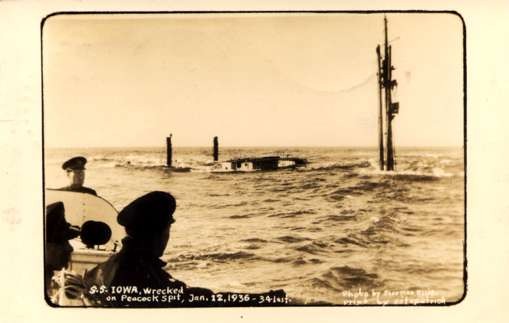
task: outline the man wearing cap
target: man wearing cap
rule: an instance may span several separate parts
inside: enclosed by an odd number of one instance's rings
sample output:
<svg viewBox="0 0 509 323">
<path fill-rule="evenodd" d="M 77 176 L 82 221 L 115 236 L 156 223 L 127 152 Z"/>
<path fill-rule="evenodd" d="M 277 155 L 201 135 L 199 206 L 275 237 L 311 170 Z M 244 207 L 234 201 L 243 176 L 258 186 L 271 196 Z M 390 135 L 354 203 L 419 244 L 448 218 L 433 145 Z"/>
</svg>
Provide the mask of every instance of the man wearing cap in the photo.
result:
<svg viewBox="0 0 509 323">
<path fill-rule="evenodd" d="M 80 288 L 72 284 L 78 281 L 71 273 L 57 273 L 57 271 L 66 268 L 70 260 L 70 256 L 73 251 L 73 247 L 69 244 L 69 240 L 76 238 L 80 233 L 79 227 L 73 226 L 66 221 L 64 205 L 61 201 L 51 204 L 46 207 L 46 219 L 45 268 L 45 278 L 46 294 L 48 301 L 54 304 L 60 304 L 62 299 L 63 285 L 66 285 L 65 293 L 65 297 L 76 298 L 81 294 Z"/>
<path fill-rule="evenodd" d="M 112 256 L 105 262 L 97 266 L 85 274 L 84 280 L 88 290 L 93 290 L 93 286 L 106 286 L 109 290 L 113 287 L 130 287 L 135 286 L 139 292 L 150 289 L 155 291 L 154 297 L 149 295 L 148 299 L 143 300 L 143 296 L 128 294 L 118 295 L 114 301 L 106 301 L 107 294 L 97 295 L 104 298 L 98 302 L 106 306 L 154 307 L 207 306 L 244 306 L 253 304 L 248 302 L 231 304 L 225 303 L 211 303 L 213 291 L 203 288 L 189 287 L 184 283 L 175 279 L 162 268 L 167 264 L 160 259 L 166 248 L 170 235 L 170 228 L 175 221 L 172 215 L 176 208 L 176 201 L 172 195 L 165 192 L 155 191 L 142 196 L 127 205 L 118 215 L 117 220 L 125 229 L 127 235 L 122 241 L 123 245 L 120 252 Z M 283 291 L 270 292 L 265 294 L 252 294 L 253 301 L 257 301 L 257 296 L 261 295 L 286 296 Z M 225 301 L 228 293 L 224 293 Z"/>
<path fill-rule="evenodd" d="M 66 172 L 70 182 L 68 186 L 60 188 L 60 190 L 86 193 L 94 195 L 97 195 L 96 191 L 90 188 L 83 186 L 85 178 L 85 164 L 87 163 L 87 159 L 82 156 L 78 156 L 70 159 L 63 163 L 62 167 Z"/>
</svg>

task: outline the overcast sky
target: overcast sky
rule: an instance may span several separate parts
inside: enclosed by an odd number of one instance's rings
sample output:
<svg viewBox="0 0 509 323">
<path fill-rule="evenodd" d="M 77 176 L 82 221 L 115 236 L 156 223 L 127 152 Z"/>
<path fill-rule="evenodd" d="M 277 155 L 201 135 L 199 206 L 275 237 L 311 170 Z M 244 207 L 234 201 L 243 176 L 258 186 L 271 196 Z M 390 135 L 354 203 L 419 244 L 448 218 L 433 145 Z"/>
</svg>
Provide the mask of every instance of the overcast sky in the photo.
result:
<svg viewBox="0 0 509 323">
<path fill-rule="evenodd" d="M 164 146 L 167 134 L 173 133 L 175 146 L 209 146 L 213 136 L 218 136 L 223 146 L 377 146 L 378 95 L 376 75 L 377 64 L 375 46 L 383 41 L 383 14 L 283 14 L 103 15 L 58 15 L 47 19 L 43 31 L 43 50 L 45 141 L 47 147 L 85 147 Z M 389 37 L 392 41 L 394 73 L 399 85 L 393 99 L 400 102 L 400 113 L 393 122 L 396 146 L 461 146 L 463 139 L 463 78 L 462 25 L 459 17 L 449 14 L 396 14 L 389 14 Z"/>
</svg>

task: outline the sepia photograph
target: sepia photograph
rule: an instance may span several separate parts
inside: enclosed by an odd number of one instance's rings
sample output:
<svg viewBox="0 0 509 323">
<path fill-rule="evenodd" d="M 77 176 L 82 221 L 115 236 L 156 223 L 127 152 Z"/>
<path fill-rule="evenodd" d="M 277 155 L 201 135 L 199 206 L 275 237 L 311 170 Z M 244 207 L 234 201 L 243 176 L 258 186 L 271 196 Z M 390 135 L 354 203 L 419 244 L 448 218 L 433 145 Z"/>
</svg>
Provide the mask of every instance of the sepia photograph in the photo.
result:
<svg viewBox="0 0 509 323">
<path fill-rule="evenodd" d="M 48 15 L 41 23 L 43 207 L 40 214 L 44 224 L 44 288 L 39 295 L 51 307 L 252 307 L 333 306 L 443 306 L 460 303 L 466 294 L 466 96 L 465 25 L 457 12 L 437 11 L 301 11 L 205 12 L 65 12 Z"/>
</svg>

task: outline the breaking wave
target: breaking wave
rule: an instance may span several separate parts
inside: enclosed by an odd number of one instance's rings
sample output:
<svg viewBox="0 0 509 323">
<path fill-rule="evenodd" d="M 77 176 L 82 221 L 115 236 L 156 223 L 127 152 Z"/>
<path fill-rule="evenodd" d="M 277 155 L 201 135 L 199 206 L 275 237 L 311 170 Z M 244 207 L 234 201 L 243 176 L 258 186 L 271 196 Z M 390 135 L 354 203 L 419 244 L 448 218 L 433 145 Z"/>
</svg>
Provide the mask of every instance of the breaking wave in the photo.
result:
<svg viewBox="0 0 509 323">
<path fill-rule="evenodd" d="M 366 170 L 364 169 L 358 170 L 358 174 L 362 175 L 378 177 L 384 177 L 402 180 L 413 180 L 417 181 L 436 180 L 461 175 L 461 173 L 455 173 L 457 174 L 447 172 L 440 168 L 435 168 L 430 172 L 418 171 L 410 170 L 384 171 L 376 169 L 372 169 Z"/>
<path fill-rule="evenodd" d="M 304 171 L 313 171 L 334 170 L 342 170 L 347 171 L 359 168 L 364 168 L 372 166 L 369 161 L 357 161 L 355 162 L 338 162 L 316 163 L 311 163 L 306 167 L 299 170 Z"/>
</svg>

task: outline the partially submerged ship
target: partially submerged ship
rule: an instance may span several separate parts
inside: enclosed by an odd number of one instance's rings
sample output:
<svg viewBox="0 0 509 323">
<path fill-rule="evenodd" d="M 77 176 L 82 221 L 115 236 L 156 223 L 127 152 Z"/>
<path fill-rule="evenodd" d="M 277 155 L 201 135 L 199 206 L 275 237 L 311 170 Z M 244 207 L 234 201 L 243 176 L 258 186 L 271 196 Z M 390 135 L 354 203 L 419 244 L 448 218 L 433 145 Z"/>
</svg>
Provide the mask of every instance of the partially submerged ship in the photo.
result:
<svg viewBox="0 0 509 323">
<path fill-rule="evenodd" d="M 276 156 L 249 157 L 237 158 L 218 163 L 214 168 L 212 172 L 242 172 L 265 171 L 271 171 L 285 169 L 292 169 L 298 167 L 302 167 L 307 165 L 307 160 L 303 158 L 287 156 L 283 157 L 275 155 Z"/>
<path fill-rule="evenodd" d="M 292 157 L 288 155 L 284 156 L 274 155 L 254 157 L 246 157 L 236 158 L 224 161 L 219 161 L 219 147 L 218 138 L 217 136 L 213 138 L 213 162 L 206 164 L 208 171 L 215 172 L 242 172 L 265 171 L 271 171 L 285 169 L 289 169 L 306 166 L 308 162 L 306 159 L 298 157 Z M 193 168 L 185 166 L 186 167 L 173 167 L 173 156 L 172 133 L 166 139 L 166 156 L 167 161 L 165 169 L 172 172 L 188 172 L 193 171 Z"/>
</svg>

